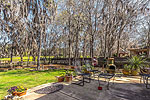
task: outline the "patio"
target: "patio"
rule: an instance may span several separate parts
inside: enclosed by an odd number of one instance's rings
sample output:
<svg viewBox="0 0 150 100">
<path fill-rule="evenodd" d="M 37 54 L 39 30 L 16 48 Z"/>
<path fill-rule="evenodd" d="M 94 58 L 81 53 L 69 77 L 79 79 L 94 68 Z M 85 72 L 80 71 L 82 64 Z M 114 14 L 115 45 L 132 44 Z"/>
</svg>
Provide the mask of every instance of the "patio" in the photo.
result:
<svg viewBox="0 0 150 100">
<path fill-rule="evenodd" d="M 140 77 L 138 76 L 130 76 L 126 77 L 119 77 L 115 78 L 114 83 L 113 85 L 112 80 L 111 80 L 110 84 L 110 88 L 111 89 L 107 90 L 104 80 L 102 80 L 102 85 L 100 85 L 104 88 L 102 90 L 98 90 L 98 81 L 96 80 L 92 80 L 91 83 L 85 83 L 85 85 L 84 86 L 80 86 L 73 84 L 62 83 L 64 84 L 64 85 L 63 89 L 59 91 L 49 94 L 38 94 L 34 92 L 34 91 L 38 90 L 42 88 L 45 88 L 51 85 L 53 83 L 46 84 L 36 87 L 33 88 L 29 90 L 27 95 L 23 97 L 26 100 L 63 100 L 149 100 L 150 98 L 150 89 L 146 89 L 145 85 L 141 83 L 140 82 Z"/>
</svg>

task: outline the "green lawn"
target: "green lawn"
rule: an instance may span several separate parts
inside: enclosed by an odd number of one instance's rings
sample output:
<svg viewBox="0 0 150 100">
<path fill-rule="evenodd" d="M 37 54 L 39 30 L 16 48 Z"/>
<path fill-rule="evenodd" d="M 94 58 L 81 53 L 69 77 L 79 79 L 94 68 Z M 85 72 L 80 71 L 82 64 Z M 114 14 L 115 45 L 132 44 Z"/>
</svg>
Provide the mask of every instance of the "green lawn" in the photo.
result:
<svg viewBox="0 0 150 100">
<path fill-rule="evenodd" d="M 12 60 L 15 61 L 21 61 L 21 58 L 19 57 L 13 57 Z M 0 58 L 1 61 L 10 61 L 12 59 L 10 58 Z M 28 61 L 28 57 L 23 57 L 23 61 Z M 32 61 L 33 60 L 33 56 L 32 58 L 31 56 L 29 61 Z"/>
<path fill-rule="evenodd" d="M 21 61 L 21 58 L 19 57 L 12 57 L 14 58 L 11 60 L 15 61 Z M 0 58 L 1 61 L 10 61 L 11 59 L 12 58 Z M 23 61 L 25 62 L 29 60 L 28 59 L 28 57 L 23 57 Z M 33 61 L 33 57 L 31 56 L 30 55 L 30 60 L 29 61 Z M 41 56 L 41 58 L 45 58 L 45 56 Z M 50 58 L 54 58 L 54 56 L 50 56 Z M 90 56 L 85 56 L 88 58 L 90 58 Z M 46 56 L 46 58 L 49 58 L 49 56 Z M 83 58 L 83 56 L 80 56 L 80 58 Z M 63 58 L 63 56 L 59 56 L 62 58 Z M 37 61 L 37 56 L 36 59 Z"/>
<path fill-rule="evenodd" d="M 64 73 L 64 71 L 49 71 L 51 70 L 45 71 L 36 71 L 32 72 L 28 70 L 30 69 L 23 69 L 21 70 L 11 70 L 7 72 L 0 72 L 0 99 L 2 99 L 7 93 L 7 91 L 10 87 L 15 86 L 20 86 L 20 85 L 25 87 L 28 88 L 34 87 L 39 85 L 52 82 L 56 82 L 57 81 L 55 77 L 56 76 L 60 75 Z"/>
<path fill-rule="evenodd" d="M 15 61 L 21 61 L 21 58 L 19 57 L 13 57 L 12 60 Z M 0 58 L 1 61 L 10 61 L 12 59 L 10 58 Z M 28 61 L 28 57 L 23 57 L 23 61 L 26 62 Z M 31 55 L 29 61 L 33 61 L 33 57 Z M 46 57 L 42 56 L 41 57 L 41 58 L 45 58 Z M 54 56 L 50 56 L 51 57 L 50 58 L 54 58 Z M 49 59 L 49 56 L 46 56 L 47 59 L 48 57 Z M 36 59 L 37 61 L 37 56 Z"/>
</svg>

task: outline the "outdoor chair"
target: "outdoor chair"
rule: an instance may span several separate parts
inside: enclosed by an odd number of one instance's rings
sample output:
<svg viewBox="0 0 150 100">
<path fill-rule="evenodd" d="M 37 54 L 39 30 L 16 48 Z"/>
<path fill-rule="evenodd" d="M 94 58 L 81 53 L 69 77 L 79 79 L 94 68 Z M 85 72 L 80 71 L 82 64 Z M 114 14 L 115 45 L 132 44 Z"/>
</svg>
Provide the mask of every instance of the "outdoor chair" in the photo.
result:
<svg viewBox="0 0 150 100">
<path fill-rule="evenodd" d="M 143 79 L 143 82 L 148 90 L 149 89 L 150 89 L 149 85 L 150 87 L 149 79 L 150 81 L 150 74 L 148 74 L 140 73 L 141 78 L 140 79 L 140 84 Z"/>
<path fill-rule="evenodd" d="M 146 81 L 146 76 L 147 72 L 142 68 L 140 68 L 140 72 L 139 75 L 141 76 L 140 81 L 141 84 L 143 80 L 144 85 L 146 83 L 145 79 Z"/>
<path fill-rule="evenodd" d="M 90 83 L 91 82 L 91 73 L 85 73 L 81 70 L 81 67 L 78 66 L 78 67 L 75 67 L 74 71 L 75 71 L 76 76 L 81 76 L 82 77 L 82 79 L 79 79 L 75 77 L 75 79 L 77 79 L 79 81 L 79 83 L 73 83 L 73 84 L 76 84 L 81 86 L 84 86 L 85 81 L 86 83 Z M 86 80 L 86 79 L 88 79 Z M 87 81 L 87 80 L 89 80 Z"/>
<path fill-rule="evenodd" d="M 99 73 L 98 79 L 99 87 L 100 85 L 100 78 L 104 78 L 107 84 L 107 88 L 109 91 L 109 87 L 110 79 L 112 79 L 115 75 L 116 74 L 105 73 L 101 73 L 100 75 Z M 114 79 L 113 78 L 113 80 L 114 80 Z"/>
<path fill-rule="evenodd" d="M 109 85 L 111 84 L 109 84 L 111 79 L 113 78 L 113 84 L 116 76 L 117 77 L 119 75 L 115 74 L 116 70 L 116 66 L 111 64 L 112 65 L 109 65 L 106 69 L 104 73 L 100 73 L 98 76 L 98 82 L 100 87 L 100 78 L 104 78 L 107 85 L 107 89 L 109 90 Z"/>
<path fill-rule="evenodd" d="M 86 64 L 85 66 L 86 70 L 90 72 L 91 73 L 93 73 L 94 80 L 96 77 L 95 78 L 96 74 L 102 72 L 98 70 L 94 70 L 93 68 L 94 67 L 89 64 Z M 98 75 L 97 74 L 97 76 L 98 76 Z"/>
<path fill-rule="evenodd" d="M 149 79 L 150 81 L 150 73 L 149 73 L 144 69 L 141 68 L 140 70 L 140 74 L 141 78 L 140 79 L 140 83 L 142 83 L 142 80 L 145 85 L 147 89 L 150 89 L 149 85 L 150 87 Z"/>
</svg>

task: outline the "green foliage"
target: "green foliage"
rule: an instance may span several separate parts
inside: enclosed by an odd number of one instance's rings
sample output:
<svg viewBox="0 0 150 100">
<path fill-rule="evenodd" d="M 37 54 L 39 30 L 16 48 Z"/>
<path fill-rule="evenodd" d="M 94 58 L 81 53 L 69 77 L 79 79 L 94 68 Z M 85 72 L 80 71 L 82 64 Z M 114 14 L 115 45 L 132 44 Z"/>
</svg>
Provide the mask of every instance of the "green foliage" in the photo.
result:
<svg viewBox="0 0 150 100">
<path fill-rule="evenodd" d="M 89 64 L 87 64 L 82 66 L 84 70 L 93 69 L 95 67 Z"/>
<path fill-rule="evenodd" d="M 87 58 L 90 58 L 90 56 L 87 56 Z"/>
<path fill-rule="evenodd" d="M 136 70 L 140 68 L 142 63 L 145 61 L 145 59 L 144 61 L 141 57 L 135 56 L 133 56 L 133 57 L 129 59 L 129 62 L 131 66 L 131 69 Z"/>
<path fill-rule="evenodd" d="M 86 65 L 81 66 L 84 68 L 86 68 Z"/>
<path fill-rule="evenodd" d="M 128 70 L 127 71 L 131 69 L 131 65 L 129 65 L 125 64 L 124 66 L 124 70 Z"/>
<path fill-rule="evenodd" d="M 72 76 L 73 75 L 73 71 L 69 70 L 67 71 L 66 71 L 65 75 L 68 76 Z"/>
<path fill-rule="evenodd" d="M 14 57 L 13 56 L 12 61 L 21 61 L 21 58 L 19 57 Z M 10 58 L 0 58 L 1 61 L 10 61 L 12 59 Z M 23 61 L 26 62 L 24 61 L 28 61 L 28 57 L 23 57 Z M 29 61 L 33 61 L 33 57 L 30 56 L 29 59 Z M 37 59 L 37 58 L 36 57 L 36 59 Z"/>
<path fill-rule="evenodd" d="M 63 72 L 60 76 L 60 77 L 64 77 L 65 75 Z"/>
<path fill-rule="evenodd" d="M 80 57 L 81 58 L 83 58 L 82 54 Z"/>
<path fill-rule="evenodd" d="M 117 53 L 112 55 L 115 57 L 117 57 Z"/>
<path fill-rule="evenodd" d="M 72 73 L 67 72 L 66 75 L 67 76 L 72 76 Z"/>
<path fill-rule="evenodd" d="M 26 92 L 24 91 L 28 89 L 26 88 L 25 88 L 22 86 L 18 86 L 16 90 L 18 92 Z"/>
<path fill-rule="evenodd" d="M 145 65 L 145 67 L 150 68 L 150 65 Z"/>
<path fill-rule="evenodd" d="M 21 61 L 21 58 L 19 57 L 13 57 L 12 60 L 15 61 Z M 0 58 L 1 61 L 10 61 L 12 59 L 10 58 Z M 23 61 L 26 62 L 28 61 L 28 57 L 23 57 Z M 33 61 L 33 57 L 31 55 L 29 58 L 29 61 Z M 40 58 L 45 58 L 45 56 L 41 56 Z M 54 58 L 54 56 L 50 56 L 50 58 Z M 49 58 L 49 56 L 46 56 L 46 58 Z M 35 59 L 37 60 L 37 56 Z"/>
<path fill-rule="evenodd" d="M 9 93 L 16 92 L 14 91 L 19 92 L 24 92 L 28 89 L 22 86 L 14 86 L 12 87 L 8 90 Z"/>
</svg>

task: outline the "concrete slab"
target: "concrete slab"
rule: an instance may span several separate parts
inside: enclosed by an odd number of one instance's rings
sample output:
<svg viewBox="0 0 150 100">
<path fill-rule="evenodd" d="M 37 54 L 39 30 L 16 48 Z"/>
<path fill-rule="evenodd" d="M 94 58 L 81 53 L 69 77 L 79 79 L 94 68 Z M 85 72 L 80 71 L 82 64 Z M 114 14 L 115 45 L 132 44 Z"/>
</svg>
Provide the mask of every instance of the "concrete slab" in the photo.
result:
<svg viewBox="0 0 150 100">
<path fill-rule="evenodd" d="M 25 100 L 62 100 L 150 100 L 150 89 L 146 89 L 145 85 L 138 82 L 140 82 L 139 78 L 141 77 L 137 76 L 139 77 L 128 77 L 116 78 L 113 85 L 113 81 L 111 79 L 110 88 L 111 89 L 107 90 L 106 85 L 106 83 L 102 80 L 101 79 L 102 83 L 103 90 L 98 90 L 98 81 L 96 80 L 90 82 L 92 83 L 85 83 L 85 85 L 83 86 L 81 86 L 73 84 L 66 84 L 63 89 L 57 92 L 49 94 L 38 94 L 34 93 L 35 90 L 51 85 L 51 83 L 49 84 L 42 85 L 31 89 L 30 91 L 30 95 L 26 96 Z"/>
</svg>

